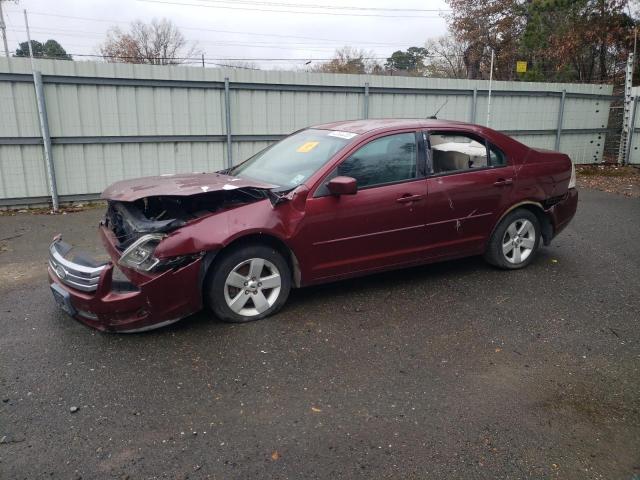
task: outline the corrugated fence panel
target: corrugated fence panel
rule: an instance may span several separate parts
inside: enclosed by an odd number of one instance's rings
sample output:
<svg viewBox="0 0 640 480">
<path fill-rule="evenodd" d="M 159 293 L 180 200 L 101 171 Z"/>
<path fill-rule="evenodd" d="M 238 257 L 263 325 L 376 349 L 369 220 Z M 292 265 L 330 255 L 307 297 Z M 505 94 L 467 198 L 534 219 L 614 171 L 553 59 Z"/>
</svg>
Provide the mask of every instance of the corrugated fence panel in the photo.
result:
<svg viewBox="0 0 640 480">
<path fill-rule="evenodd" d="M 267 146 L 280 136 L 310 125 L 340 120 L 363 118 L 367 108 L 369 118 L 394 117 L 426 118 L 440 109 L 439 118 L 469 121 L 486 124 L 489 82 L 472 80 L 212 69 L 37 60 L 36 65 L 43 75 L 45 96 L 59 194 L 63 196 L 95 194 L 114 181 L 146 175 L 222 169 L 227 163 L 224 79 L 230 79 L 232 158 L 236 164 Z M 491 127 L 506 131 L 530 146 L 554 148 L 562 90 L 567 91 L 560 148 L 580 163 L 600 162 L 612 87 L 597 85 L 551 84 L 522 82 L 492 82 Z M 47 197 L 48 192 L 37 110 L 29 59 L 0 59 L 0 204 L 19 203 L 30 197 Z M 631 159 L 640 164 L 639 139 L 634 135 Z M 365 84 L 369 84 L 369 95 L 365 97 Z M 478 97 L 474 106 L 474 89 Z"/>
<path fill-rule="evenodd" d="M 8 145 L 0 147 L 0 198 L 14 198 L 43 196 L 48 194 L 46 179 L 45 165 L 43 159 L 42 148 L 38 146 L 24 145 Z"/>
</svg>

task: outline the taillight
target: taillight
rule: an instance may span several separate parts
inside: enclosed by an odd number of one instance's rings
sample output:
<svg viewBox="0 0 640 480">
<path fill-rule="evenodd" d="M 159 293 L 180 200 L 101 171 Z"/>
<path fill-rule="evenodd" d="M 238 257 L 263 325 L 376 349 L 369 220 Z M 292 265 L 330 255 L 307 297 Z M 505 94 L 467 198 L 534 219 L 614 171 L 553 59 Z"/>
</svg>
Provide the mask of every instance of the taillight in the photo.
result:
<svg viewBox="0 0 640 480">
<path fill-rule="evenodd" d="M 569 189 L 574 188 L 576 188 L 576 171 L 575 166 L 573 163 L 573 161 L 571 161 L 571 175 L 568 187 Z"/>
</svg>

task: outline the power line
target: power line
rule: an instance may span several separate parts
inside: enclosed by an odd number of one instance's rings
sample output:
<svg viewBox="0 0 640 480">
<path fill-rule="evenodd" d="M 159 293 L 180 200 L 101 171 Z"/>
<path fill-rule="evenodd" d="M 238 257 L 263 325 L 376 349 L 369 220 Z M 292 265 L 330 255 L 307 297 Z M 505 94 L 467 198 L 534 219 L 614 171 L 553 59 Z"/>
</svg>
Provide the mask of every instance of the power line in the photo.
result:
<svg viewBox="0 0 640 480">
<path fill-rule="evenodd" d="M 373 7 L 364 7 L 340 5 L 324 5 L 300 3 L 271 2 L 265 1 L 237 0 L 200 0 L 198 1 L 209 3 L 226 3 L 256 5 L 271 6 L 275 7 L 323 9 L 326 10 L 344 10 L 367 11 L 374 11 L 409 12 L 418 12 L 429 13 L 446 11 L 450 11 L 450 9 L 430 9 L 408 8 L 395 8 Z"/>
<path fill-rule="evenodd" d="M 197 45 L 207 45 L 221 47 L 247 47 L 265 49 L 296 50 L 302 50 L 318 52 L 325 52 L 334 51 L 344 46 L 340 44 L 322 46 L 310 43 L 296 43 L 278 44 L 270 42 L 239 42 L 227 41 L 205 40 L 199 40 Z M 38 36 L 48 35 L 60 37 L 85 38 L 89 35 L 93 35 L 94 38 L 104 38 L 103 36 L 89 32 L 73 31 L 52 29 L 36 28 L 32 29 Z M 7 29 L 15 34 L 21 34 L 25 32 L 24 29 Z M 406 48 L 407 44 L 403 45 L 396 45 L 395 48 Z M 350 45 L 356 47 L 359 45 Z M 85 45 L 88 47 L 92 45 Z"/>
<path fill-rule="evenodd" d="M 355 17 L 372 17 L 395 18 L 408 18 L 417 19 L 442 18 L 438 16 L 418 15 L 399 15 L 371 14 L 349 13 L 323 12 L 315 12 L 295 10 L 281 10 L 262 8 L 255 8 L 218 5 L 188 3 L 165 0 L 135 0 L 140 2 L 181 6 L 190 6 L 207 8 L 237 10 L 257 12 L 270 12 L 292 14 L 321 15 Z"/>
<path fill-rule="evenodd" d="M 225 61 L 254 61 L 258 62 L 265 61 L 296 61 L 300 62 L 315 61 L 330 61 L 336 59 L 333 57 L 316 58 L 304 57 L 277 57 L 273 58 L 257 57 L 205 57 L 205 61 L 212 61 L 216 60 Z M 123 59 L 139 59 L 139 57 L 129 56 L 94 54 L 83 54 L 68 52 L 65 54 L 77 57 L 110 58 Z M 174 60 L 202 62 L 202 57 L 152 57 L 157 60 Z M 365 56 L 356 58 L 359 60 L 387 60 L 388 57 Z M 444 55 L 434 54 L 424 56 L 427 58 L 446 58 Z M 462 55 L 451 55 L 450 57 L 462 57 Z M 51 58 L 56 58 L 56 56 L 51 56 Z M 41 59 L 46 57 L 37 57 Z"/>
<path fill-rule="evenodd" d="M 176 25 L 179 28 L 183 30 L 190 30 L 217 33 L 233 34 L 255 36 L 262 36 L 280 38 L 286 38 L 303 39 L 308 40 L 334 42 L 345 45 L 350 45 L 354 44 L 376 46 L 383 46 L 398 47 L 403 45 L 398 44 L 351 40 L 343 40 L 318 37 L 290 35 L 269 33 L 261 33 L 242 31 L 214 29 Z M 127 21 L 111 19 L 84 17 L 57 14 L 45 12 L 35 12 L 29 11 L 29 16 L 38 16 L 62 18 L 90 21 L 105 23 L 129 25 L 131 22 Z M 20 13 L 18 12 L 12 11 L 12 13 Z"/>
</svg>

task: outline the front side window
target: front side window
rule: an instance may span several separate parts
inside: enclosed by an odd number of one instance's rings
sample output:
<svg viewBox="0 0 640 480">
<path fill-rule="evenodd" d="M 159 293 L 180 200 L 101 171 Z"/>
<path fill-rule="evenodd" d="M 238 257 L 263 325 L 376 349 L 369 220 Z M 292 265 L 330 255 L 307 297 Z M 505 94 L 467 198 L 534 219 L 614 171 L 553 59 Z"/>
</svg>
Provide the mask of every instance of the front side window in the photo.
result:
<svg viewBox="0 0 640 480">
<path fill-rule="evenodd" d="M 470 134 L 451 132 L 445 133 L 431 133 L 429 137 L 431 149 L 434 174 L 453 172 L 460 172 L 482 168 L 506 166 L 506 157 L 503 152 L 493 146 L 488 145 L 484 139 Z"/>
<path fill-rule="evenodd" d="M 348 132 L 314 129 L 307 129 L 291 135 L 255 155 L 246 161 L 230 170 L 230 175 L 257 180 L 277 185 L 287 189 L 295 187 L 303 183 L 334 156 L 338 152 L 353 140 L 358 135 Z"/>
<path fill-rule="evenodd" d="M 415 133 L 411 132 L 391 135 L 373 140 L 359 149 L 339 165 L 335 174 L 339 176 L 348 176 L 356 179 L 359 188 L 363 188 L 408 180 L 416 178 L 416 159 L 417 149 Z"/>
</svg>

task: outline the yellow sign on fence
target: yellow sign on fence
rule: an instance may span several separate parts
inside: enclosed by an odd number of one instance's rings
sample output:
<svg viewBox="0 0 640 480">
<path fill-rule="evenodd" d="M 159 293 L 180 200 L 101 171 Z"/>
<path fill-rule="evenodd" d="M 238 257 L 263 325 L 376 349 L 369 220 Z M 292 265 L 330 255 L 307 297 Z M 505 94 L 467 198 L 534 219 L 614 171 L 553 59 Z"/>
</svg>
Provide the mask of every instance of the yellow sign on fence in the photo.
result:
<svg viewBox="0 0 640 480">
<path fill-rule="evenodd" d="M 527 69 L 527 62 L 525 61 L 517 61 L 516 64 L 516 69 L 517 73 L 526 73 Z"/>
</svg>

